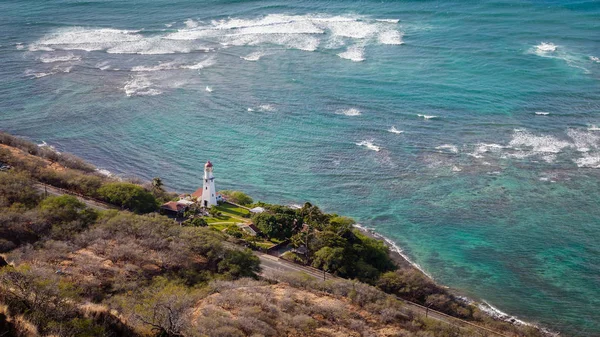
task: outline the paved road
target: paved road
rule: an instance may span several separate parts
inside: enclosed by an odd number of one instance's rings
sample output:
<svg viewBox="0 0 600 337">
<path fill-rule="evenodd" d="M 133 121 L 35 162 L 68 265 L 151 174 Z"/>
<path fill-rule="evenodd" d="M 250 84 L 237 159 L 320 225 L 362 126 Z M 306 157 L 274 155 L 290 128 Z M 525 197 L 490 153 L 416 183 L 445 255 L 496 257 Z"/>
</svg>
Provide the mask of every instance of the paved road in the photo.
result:
<svg viewBox="0 0 600 337">
<path fill-rule="evenodd" d="M 302 273 L 319 280 L 342 279 L 314 268 L 300 265 L 284 260 L 274 256 L 258 252 L 253 253 L 260 258 L 262 270 L 261 276 L 268 278 L 276 277 L 277 273 Z M 398 298 L 401 301 L 412 311 L 438 321 L 461 328 L 466 327 L 479 330 L 485 336 L 495 336 L 508 337 L 508 336 L 475 324 L 427 308 L 415 303 Z M 41 183 L 37 183 L 36 187 L 41 193 L 45 193 L 53 195 L 73 195 L 83 202 L 89 207 L 100 210 L 117 209 L 116 207 L 105 203 L 89 199 L 79 195 L 74 195 L 72 192 Z M 225 242 L 226 246 L 233 249 L 241 249 L 244 247 Z"/>
</svg>

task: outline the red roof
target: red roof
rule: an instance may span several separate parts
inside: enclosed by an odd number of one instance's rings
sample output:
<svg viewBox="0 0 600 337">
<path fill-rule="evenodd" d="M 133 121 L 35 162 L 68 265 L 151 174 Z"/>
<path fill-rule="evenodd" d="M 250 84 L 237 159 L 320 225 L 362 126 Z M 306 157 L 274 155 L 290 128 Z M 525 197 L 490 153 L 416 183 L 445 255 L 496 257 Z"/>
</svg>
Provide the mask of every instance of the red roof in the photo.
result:
<svg viewBox="0 0 600 337">
<path fill-rule="evenodd" d="M 193 198 L 198 198 L 202 197 L 203 189 L 203 187 L 199 187 L 195 192 L 191 194 Z"/>
<path fill-rule="evenodd" d="M 185 210 L 186 206 L 187 205 L 180 204 L 174 201 L 171 201 L 161 205 L 161 209 L 173 211 L 173 212 L 177 212 Z"/>
<path fill-rule="evenodd" d="M 213 165 L 210 161 L 209 159 L 205 165 L 205 167 L 213 167 Z"/>
</svg>

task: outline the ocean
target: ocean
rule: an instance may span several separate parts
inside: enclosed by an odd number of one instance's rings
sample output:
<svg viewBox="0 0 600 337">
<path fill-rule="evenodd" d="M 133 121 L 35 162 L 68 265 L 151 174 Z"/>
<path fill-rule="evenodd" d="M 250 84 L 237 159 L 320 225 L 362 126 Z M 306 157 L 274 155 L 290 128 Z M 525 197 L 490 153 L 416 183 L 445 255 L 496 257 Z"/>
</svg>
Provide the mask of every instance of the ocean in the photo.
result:
<svg viewBox="0 0 600 337">
<path fill-rule="evenodd" d="M 214 164 L 217 189 L 239 189 L 265 202 L 300 204 L 308 200 L 331 212 L 347 215 L 391 240 L 416 264 L 437 281 L 519 319 L 573 336 L 600 336 L 600 50 L 600 2 L 575 0 L 405 1 L 249 1 L 170 0 L 50 1 L 17 0 L 0 2 L 0 129 L 80 156 L 118 176 L 161 177 L 170 190 L 191 192 L 201 185 L 203 165 L 209 158 Z"/>
</svg>

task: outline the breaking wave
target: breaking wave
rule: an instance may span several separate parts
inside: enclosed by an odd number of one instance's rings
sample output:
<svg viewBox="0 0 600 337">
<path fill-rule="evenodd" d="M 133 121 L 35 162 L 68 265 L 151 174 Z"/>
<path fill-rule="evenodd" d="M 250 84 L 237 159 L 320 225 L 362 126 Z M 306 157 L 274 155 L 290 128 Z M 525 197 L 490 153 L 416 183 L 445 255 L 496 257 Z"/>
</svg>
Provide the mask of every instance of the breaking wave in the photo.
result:
<svg viewBox="0 0 600 337">
<path fill-rule="evenodd" d="M 396 129 L 395 126 L 392 126 L 389 130 L 388 128 L 388 132 L 396 134 L 400 134 L 404 132 L 404 131 Z"/>
<path fill-rule="evenodd" d="M 369 149 L 374 151 L 378 152 L 382 149 L 379 146 L 375 145 L 374 145 L 372 141 L 365 140 L 357 143 L 356 144 L 356 145 L 361 146 L 363 146 Z"/>
<path fill-rule="evenodd" d="M 245 56 L 240 56 L 240 58 L 241 58 L 248 61 L 257 61 L 262 57 L 268 54 L 264 53 L 266 52 L 262 52 L 258 51 L 259 52 L 253 52 Z"/>
<path fill-rule="evenodd" d="M 402 44 L 402 32 L 398 30 L 397 20 L 385 19 L 376 20 L 357 16 L 331 16 L 310 14 L 299 15 L 271 14 L 257 18 L 232 18 L 211 21 L 207 23 L 199 22 L 189 19 L 184 22 L 185 26 L 174 32 L 147 33 L 140 30 L 124 30 L 108 28 L 94 28 L 80 27 L 60 28 L 46 35 L 28 46 L 30 51 L 74 50 L 93 51 L 103 51 L 116 54 L 161 54 L 188 53 L 196 51 L 208 51 L 212 48 L 222 48 L 228 46 L 277 46 L 306 51 L 314 51 L 320 48 L 338 48 L 347 42 L 354 45 L 344 52 L 340 53 L 340 57 L 355 61 L 365 60 L 364 47 L 368 42 L 390 45 Z M 262 56 L 258 53 L 251 53 L 243 59 L 250 60 L 257 60 Z"/>
<path fill-rule="evenodd" d="M 438 116 L 433 115 L 429 115 L 419 114 L 417 116 L 422 118 L 426 120 L 438 118 Z"/>
<path fill-rule="evenodd" d="M 71 53 L 64 55 L 55 55 L 45 54 L 41 56 L 40 56 L 39 60 L 43 63 L 65 62 L 73 61 L 77 61 L 81 60 L 81 56 L 75 55 Z"/>
<path fill-rule="evenodd" d="M 128 97 L 135 96 L 154 96 L 159 95 L 163 92 L 155 88 L 150 88 L 153 84 L 147 77 L 138 75 L 137 76 L 133 76 L 130 80 L 126 82 L 123 88 L 124 92 Z"/>
<path fill-rule="evenodd" d="M 359 109 L 354 108 L 351 108 L 347 109 L 343 109 L 336 111 L 336 115 L 337 114 L 348 116 L 358 116 L 362 114 Z"/>
<path fill-rule="evenodd" d="M 528 53 L 537 55 L 538 56 L 546 58 L 557 59 L 564 61 L 568 66 L 582 70 L 584 73 L 588 74 L 591 72 L 585 67 L 587 63 L 588 65 L 591 58 L 584 55 L 571 52 L 562 46 L 560 47 L 552 43 L 543 42 L 529 49 Z"/>
<path fill-rule="evenodd" d="M 449 144 L 445 144 L 441 145 L 434 148 L 438 150 L 441 152 L 458 153 L 459 151 L 457 146 Z"/>
</svg>

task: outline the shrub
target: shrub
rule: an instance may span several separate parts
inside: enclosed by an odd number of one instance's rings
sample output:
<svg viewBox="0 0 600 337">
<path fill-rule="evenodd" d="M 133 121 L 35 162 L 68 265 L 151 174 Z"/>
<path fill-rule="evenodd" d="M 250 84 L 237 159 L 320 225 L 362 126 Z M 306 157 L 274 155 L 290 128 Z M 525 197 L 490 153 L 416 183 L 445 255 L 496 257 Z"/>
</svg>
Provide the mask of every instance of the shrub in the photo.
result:
<svg viewBox="0 0 600 337">
<path fill-rule="evenodd" d="M 237 204 L 245 206 L 253 203 L 253 199 L 249 196 L 241 191 L 224 190 L 219 192 L 220 193 L 227 198 L 227 200 Z"/>
<path fill-rule="evenodd" d="M 205 219 L 197 217 L 198 218 L 193 218 L 185 221 L 185 222 L 182 223 L 185 225 L 195 227 L 204 227 L 208 226 L 208 224 Z"/>
<path fill-rule="evenodd" d="M 102 186 L 98 191 L 98 195 L 104 200 L 112 204 L 117 205 L 137 213 L 148 213 L 156 210 L 158 206 L 155 198 L 152 194 L 141 187 L 141 186 L 129 183 L 115 182 L 117 183 L 109 183 Z"/>
<path fill-rule="evenodd" d="M 40 200 L 39 192 L 35 188 L 34 182 L 28 174 L 20 172 L 8 172 L 4 173 L 0 173 L 0 206 L 9 206 L 15 203 L 20 203 L 28 207 L 34 207 Z"/>
<path fill-rule="evenodd" d="M 245 277 L 257 278 L 260 271 L 260 259 L 251 252 L 249 249 L 242 250 L 230 250 L 226 252 L 223 260 L 218 263 L 218 272 L 224 274 L 226 277 L 234 279 Z"/>
</svg>

